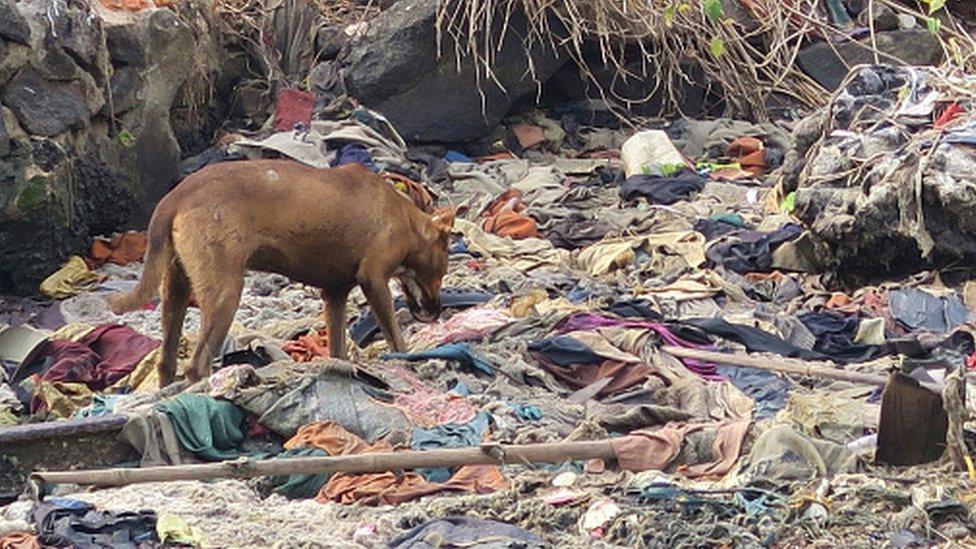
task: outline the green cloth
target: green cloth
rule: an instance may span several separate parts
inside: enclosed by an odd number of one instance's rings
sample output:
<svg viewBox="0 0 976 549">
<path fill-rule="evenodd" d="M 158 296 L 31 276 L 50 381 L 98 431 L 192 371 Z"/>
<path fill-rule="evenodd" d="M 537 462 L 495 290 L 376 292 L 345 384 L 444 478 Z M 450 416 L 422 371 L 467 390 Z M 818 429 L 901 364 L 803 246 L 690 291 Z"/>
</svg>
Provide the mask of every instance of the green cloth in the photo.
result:
<svg viewBox="0 0 976 549">
<path fill-rule="evenodd" d="M 179 442 L 186 450 L 203 459 L 214 461 L 237 458 L 239 454 L 238 447 L 245 437 L 242 428 L 245 415 L 243 410 L 229 401 L 219 400 L 200 394 L 183 393 L 171 400 L 156 405 L 156 409 L 166 414 L 172 422 Z"/>
<path fill-rule="evenodd" d="M 724 213 L 722 214 L 717 214 L 710 217 L 711 220 L 727 223 L 744 229 L 746 226 L 744 218 L 739 213 Z"/>
<path fill-rule="evenodd" d="M 303 474 L 286 475 L 269 477 L 273 492 L 284 496 L 290 499 L 309 498 L 315 497 L 330 477 L 329 472 L 315 475 Z M 276 459 L 300 457 L 324 457 L 329 455 L 319 448 L 310 447 L 292 448 L 273 457 Z"/>
</svg>

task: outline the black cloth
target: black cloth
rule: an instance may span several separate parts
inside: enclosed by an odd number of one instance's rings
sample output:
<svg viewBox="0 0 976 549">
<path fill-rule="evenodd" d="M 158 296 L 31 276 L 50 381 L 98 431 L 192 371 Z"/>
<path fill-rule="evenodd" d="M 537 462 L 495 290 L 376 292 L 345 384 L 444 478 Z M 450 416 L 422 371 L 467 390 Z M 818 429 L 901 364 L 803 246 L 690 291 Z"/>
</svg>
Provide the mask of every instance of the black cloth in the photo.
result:
<svg viewBox="0 0 976 549">
<path fill-rule="evenodd" d="M 574 214 L 554 223 L 546 232 L 545 236 L 554 246 L 569 250 L 573 250 L 596 243 L 614 229 L 610 224 L 604 221 L 596 219 L 588 219 L 579 214 Z"/>
<path fill-rule="evenodd" d="M 649 300 L 638 298 L 618 298 L 604 309 L 618 316 L 628 318 L 639 318 L 658 321 L 662 319 L 662 315 L 657 311 L 652 308 Z"/>
<path fill-rule="evenodd" d="M 68 547 L 82 549 L 109 548 L 135 549 L 141 546 L 154 546 L 158 544 L 156 529 L 157 517 L 155 511 L 146 511 L 115 513 L 98 511 L 90 504 L 76 500 L 52 498 L 35 506 L 32 514 L 37 530 L 39 543 L 44 547 Z"/>
<path fill-rule="evenodd" d="M 743 345 L 751 352 L 771 352 L 782 356 L 810 360 L 828 360 L 832 358 L 818 351 L 804 349 L 788 342 L 777 336 L 755 327 L 729 323 L 719 318 L 697 318 L 680 321 L 683 323 L 697 328 L 711 335 L 737 342 Z"/>
<path fill-rule="evenodd" d="M 797 317 L 817 339 L 813 349 L 829 356 L 837 362 L 864 362 L 888 354 L 887 347 L 880 345 L 855 344 L 853 340 L 856 334 L 859 322 L 855 316 L 848 316 L 831 312 L 810 312 Z"/>
<path fill-rule="evenodd" d="M 743 230 L 743 228 L 735 224 L 726 221 L 707 218 L 701 218 L 696 221 L 693 226 L 694 230 L 704 235 L 707 241 L 711 241 L 716 239 L 721 236 L 738 231 Z"/>
<path fill-rule="evenodd" d="M 577 364 L 594 364 L 604 362 L 605 358 L 598 355 L 587 345 L 569 336 L 557 336 L 557 337 L 533 341 L 528 344 L 528 350 L 536 353 L 546 360 L 559 366 L 571 366 Z"/>
<path fill-rule="evenodd" d="M 476 547 L 480 548 L 497 547 L 507 547 L 529 549 L 541 548 L 546 546 L 543 540 L 533 533 L 513 525 L 501 522 L 461 516 L 446 516 L 420 525 L 388 542 L 388 547 L 392 549 L 432 549 L 440 547 Z"/>
<path fill-rule="evenodd" d="M 223 148 L 214 146 L 195 156 L 186 159 L 181 162 L 181 179 L 186 177 L 197 171 L 209 165 L 227 161 L 240 160 L 246 158 L 242 153 L 230 153 Z"/>
<path fill-rule="evenodd" d="M 773 232 L 743 231 L 729 235 L 724 239 L 713 244 L 706 250 L 706 256 L 713 266 L 722 266 L 727 269 L 742 274 L 753 272 L 765 272 L 769 270 L 772 264 L 772 254 L 780 245 L 796 238 L 803 232 L 797 224 L 786 224 Z"/>
<path fill-rule="evenodd" d="M 669 205 L 682 200 L 686 200 L 701 191 L 704 187 L 706 180 L 697 174 L 690 172 L 685 172 L 673 177 L 663 177 L 648 175 L 635 175 L 628 178 L 622 183 L 619 189 L 620 197 L 626 201 L 632 201 L 642 197 L 655 204 Z"/>
</svg>

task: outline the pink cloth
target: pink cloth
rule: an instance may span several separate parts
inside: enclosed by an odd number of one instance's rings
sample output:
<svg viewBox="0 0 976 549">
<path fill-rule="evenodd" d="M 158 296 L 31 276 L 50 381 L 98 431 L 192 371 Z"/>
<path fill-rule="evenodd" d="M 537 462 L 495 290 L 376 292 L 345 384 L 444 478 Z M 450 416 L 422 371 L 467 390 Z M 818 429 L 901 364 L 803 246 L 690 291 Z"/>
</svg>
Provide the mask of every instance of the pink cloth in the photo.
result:
<svg viewBox="0 0 976 549">
<path fill-rule="evenodd" d="M 426 325 L 413 335 L 412 340 L 419 343 L 418 347 L 426 350 L 447 343 L 462 341 L 479 340 L 491 334 L 515 320 L 506 311 L 484 306 L 471 308 L 457 313 L 445 321 Z"/>
</svg>

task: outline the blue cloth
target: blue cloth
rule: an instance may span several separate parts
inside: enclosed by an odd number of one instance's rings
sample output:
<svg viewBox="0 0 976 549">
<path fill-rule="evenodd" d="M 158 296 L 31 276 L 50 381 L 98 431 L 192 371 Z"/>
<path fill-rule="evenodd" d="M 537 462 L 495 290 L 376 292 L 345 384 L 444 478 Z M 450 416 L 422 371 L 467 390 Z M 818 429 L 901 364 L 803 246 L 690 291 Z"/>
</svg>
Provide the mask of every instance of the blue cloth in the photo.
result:
<svg viewBox="0 0 976 549">
<path fill-rule="evenodd" d="M 472 394 L 470 389 L 461 381 L 457 381 L 455 385 L 450 392 L 460 396 L 468 396 Z"/>
<path fill-rule="evenodd" d="M 411 361 L 419 361 L 433 359 L 453 360 L 458 362 L 463 366 L 494 377 L 495 372 L 490 362 L 483 357 L 475 353 L 467 343 L 452 343 L 437 347 L 431 350 L 412 353 L 390 353 L 380 356 L 383 360 L 396 359 Z"/>
<path fill-rule="evenodd" d="M 481 410 L 473 419 L 466 423 L 449 423 L 435 426 L 428 429 L 414 428 L 411 445 L 411 449 L 421 451 L 446 448 L 456 448 L 476 446 L 482 442 L 490 423 L 490 414 Z M 454 472 L 445 466 L 440 468 L 426 468 L 418 469 L 418 473 L 431 482 L 446 482 Z"/>
<path fill-rule="evenodd" d="M 768 419 L 784 408 L 788 400 L 791 384 L 788 380 L 769 371 L 740 367 L 719 365 L 716 369 L 718 373 L 728 378 L 733 385 L 755 401 L 756 405 L 755 419 Z"/>
<path fill-rule="evenodd" d="M 585 344 L 569 336 L 557 336 L 557 337 L 533 341 L 528 344 L 528 350 L 538 354 L 551 363 L 561 366 L 568 366 L 576 364 L 593 364 L 603 362 L 605 359 L 594 352 Z"/>
<path fill-rule="evenodd" d="M 465 162 L 470 163 L 474 161 L 471 158 L 464 154 L 454 150 L 449 150 L 444 156 L 444 160 L 451 162 Z"/>
<path fill-rule="evenodd" d="M 112 413 L 117 402 L 124 395 L 109 395 L 95 394 L 90 405 L 76 411 L 72 417 L 79 418 L 104 416 Z"/>
<path fill-rule="evenodd" d="M 353 163 L 358 163 L 373 171 L 378 171 L 377 167 L 374 163 L 371 155 L 364 145 L 357 143 L 349 143 L 341 148 L 336 157 L 331 164 L 332 168 Z"/>
<path fill-rule="evenodd" d="M 466 242 L 463 237 L 459 237 L 455 243 L 449 248 L 449 253 L 453 255 L 454 254 L 465 254 L 469 252 Z"/>
<path fill-rule="evenodd" d="M 522 419 L 533 421 L 541 419 L 543 416 L 542 410 L 538 406 L 515 403 L 507 403 L 508 406 L 515 411 L 517 416 Z"/>
</svg>

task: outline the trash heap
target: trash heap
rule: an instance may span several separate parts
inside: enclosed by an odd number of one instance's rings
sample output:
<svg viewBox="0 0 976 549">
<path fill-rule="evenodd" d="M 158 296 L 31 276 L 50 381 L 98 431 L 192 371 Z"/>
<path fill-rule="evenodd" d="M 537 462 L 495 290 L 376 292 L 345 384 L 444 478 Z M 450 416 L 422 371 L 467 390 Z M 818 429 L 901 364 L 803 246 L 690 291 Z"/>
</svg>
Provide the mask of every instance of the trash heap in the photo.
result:
<svg viewBox="0 0 976 549">
<path fill-rule="evenodd" d="M 416 323 L 396 300 L 409 352 L 391 355 L 360 292 L 349 301 L 351 361 L 327 360 L 328 334 L 318 292 L 271 274 L 251 273 L 232 329 L 209 380 L 160 392 L 154 366 L 159 354 L 160 312 L 157 303 L 119 317 L 108 311 L 104 297 L 135 285 L 146 236 L 134 231 L 96 240 L 86 255 L 73 257 L 38 288 L 47 300 L 5 300 L 0 345 L 0 470 L 0 545 L 14 547 L 114 544 L 226 546 L 351 546 L 427 547 L 433 538 L 455 545 L 503 541 L 525 546 L 785 546 L 817 540 L 828 545 L 974 543 L 971 434 L 964 424 L 964 374 L 976 360 L 972 329 L 976 284 L 930 271 L 837 292 L 826 285 L 817 254 L 831 219 L 811 215 L 818 193 L 868 193 L 857 205 L 866 210 L 890 184 L 879 166 L 897 170 L 905 158 L 884 154 L 851 179 L 819 184 L 828 149 L 845 147 L 841 162 L 868 159 L 880 131 L 859 119 L 908 76 L 926 73 L 876 67 L 855 76 L 823 120 L 848 119 L 817 143 L 770 126 L 732 120 L 687 121 L 635 131 L 603 127 L 534 109 L 508 118 L 497 148 L 475 158 L 454 150 L 409 147 L 383 115 L 336 95 L 327 112 L 299 92 L 280 95 L 273 126 L 263 132 L 233 134 L 182 165 L 185 173 L 244 158 L 283 157 L 322 167 L 358 162 L 380 174 L 423 210 L 450 203 L 466 208 L 456 223 L 439 321 Z M 562 449 L 603 441 L 602 458 L 421 467 L 368 473 L 279 474 L 238 480 L 176 480 L 89 490 L 70 484 L 44 485 L 42 503 L 22 495 L 29 472 L 61 470 L 232 462 L 241 463 L 378 453 L 438 452 L 481 445 L 503 456 L 507 445 L 555 443 Z M 968 184 L 965 171 L 934 169 L 938 162 L 964 166 L 966 116 L 927 134 L 923 204 L 939 188 Z M 797 176 L 797 194 L 773 183 L 790 168 L 793 139 L 810 160 Z M 190 307 L 180 368 L 186 367 L 200 315 Z M 854 209 L 853 220 L 867 234 L 870 216 Z M 892 225 L 886 238 L 915 238 Z M 943 239 L 929 214 L 924 228 Z M 896 132 L 910 146 L 921 141 Z"/>
<path fill-rule="evenodd" d="M 851 74 L 835 100 L 796 126 L 796 149 L 783 175 L 783 192 L 795 192 L 795 215 L 809 226 L 814 236 L 828 245 L 829 264 L 836 269 L 855 272 L 883 270 L 906 273 L 925 264 L 945 265 L 959 261 L 971 263 L 976 254 L 976 226 L 971 215 L 976 199 L 976 113 L 973 102 L 976 80 L 972 76 L 947 74 L 932 69 L 916 67 L 866 66 Z"/>
</svg>

